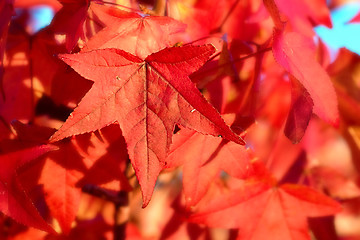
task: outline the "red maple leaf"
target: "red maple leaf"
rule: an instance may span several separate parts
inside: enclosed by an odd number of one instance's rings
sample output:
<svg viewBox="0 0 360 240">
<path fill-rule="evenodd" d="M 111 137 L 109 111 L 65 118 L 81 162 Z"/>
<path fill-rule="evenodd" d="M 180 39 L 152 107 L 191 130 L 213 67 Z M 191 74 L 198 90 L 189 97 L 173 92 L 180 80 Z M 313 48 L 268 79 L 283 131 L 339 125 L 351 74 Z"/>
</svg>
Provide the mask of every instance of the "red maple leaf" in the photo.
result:
<svg viewBox="0 0 360 240">
<path fill-rule="evenodd" d="M 20 223 L 53 233 L 55 231 L 45 221 L 41 216 L 32 201 L 24 190 L 17 176 L 17 169 L 29 162 L 34 160 L 48 152 L 58 149 L 57 147 L 49 145 L 42 145 L 1 155 L 0 156 L 1 167 L 0 172 L 0 210 L 6 215 L 11 217 Z"/>
<path fill-rule="evenodd" d="M 168 157 L 166 160 L 168 167 L 175 167 L 183 165 L 183 187 L 187 208 L 196 205 L 203 197 L 207 191 L 210 185 L 219 174 L 221 170 L 237 178 L 244 178 L 251 174 L 250 162 L 250 156 L 245 147 L 235 143 L 220 138 L 202 134 L 195 131 L 183 128 L 173 137 L 174 142 L 171 146 Z M 233 121 L 232 115 L 225 115 L 226 119 Z"/>
<path fill-rule="evenodd" d="M 76 216 L 80 202 L 81 192 L 81 187 L 88 184 L 96 184 L 101 187 L 115 191 L 123 190 L 127 191 L 132 190 L 124 174 L 127 155 L 125 143 L 118 126 L 112 125 L 97 133 L 85 134 L 70 140 L 66 140 L 56 143 L 60 150 L 52 152 L 47 155 L 41 168 L 41 173 L 39 179 L 32 183 L 27 180 L 21 182 L 29 185 L 28 189 L 33 189 L 37 184 L 41 184 L 45 194 L 44 198 L 51 214 L 58 221 L 61 228 L 64 233 L 69 233 L 72 224 Z M 32 145 L 37 143 L 46 142 L 49 137 L 54 133 L 54 129 L 32 125 L 26 125 L 16 121 L 11 124 L 16 132 L 17 138 L 20 140 L 14 144 L 25 143 Z M 34 165 L 27 169 L 33 178 L 37 175 L 36 170 L 38 166 Z"/>
<path fill-rule="evenodd" d="M 79 138 L 59 143 L 60 150 L 51 154 L 49 154 L 43 167 L 41 176 L 39 183 L 43 185 L 45 194 L 45 199 L 52 216 L 57 219 L 64 233 L 69 233 L 72 224 L 76 217 L 80 202 L 81 192 L 81 187 L 87 184 L 97 185 L 114 191 L 127 190 L 132 190 L 124 175 L 125 159 L 120 158 L 114 159 L 108 151 L 107 146 L 110 144 L 104 140 L 102 141 L 91 133 L 91 138 L 87 140 Z M 116 147 L 118 151 L 123 151 L 124 146 L 114 142 L 112 148 Z M 85 145 L 86 150 L 79 151 L 79 143 Z"/>
<path fill-rule="evenodd" d="M 116 12 L 112 18 L 113 22 L 88 41 L 82 51 L 87 51 L 96 49 L 113 48 L 118 48 L 144 59 L 150 54 L 158 51 L 175 43 L 174 36 L 176 37 L 176 33 L 184 31 L 186 25 L 171 18 L 159 16 L 149 16 L 143 17 L 138 14 L 122 11 L 117 9 Z"/>
<path fill-rule="evenodd" d="M 71 225 L 76 216 L 80 201 L 81 189 L 79 188 L 75 188 L 76 181 L 80 179 L 82 175 L 81 170 L 86 169 L 81 160 L 81 158 L 72 145 L 70 142 L 59 144 L 61 150 L 48 156 L 42 170 L 41 176 L 38 182 L 43 185 L 45 196 L 45 200 L 49 208 L 51 214 L 59 223 L 63 232 L 67 233 L 71 230 Z"/>
<path fill-rule="evenodd" d="M 144 206 L 148 204 L 151 197 L 157 176 L 164 166 L 175 124 L 179 124 L 203 133 L 211 134 L 216 136 L 220 135 L 229 140 L 239 143 L 244 143 L 225 123 L 218 113 L 204 98 L 187 76 L 198 69 L 214 51 L 214 47 L 211 45 L 168 48 L 150 55 L 144 60 L 118 49 L 106 49 L 71 55 L 59 55 L 62 59 L 84 77 L 95 82 L 92 88 L 86 95 L 62 127 L 52 137 L 53 142 L 73 135 L 94 131 L 115 122 L 119 123 L 126 141 L 130 158 L 134 167 L 142 189 Z"/>
<path fill-rule="evenodd" d="M 267 239 L 271 236 L 276 236 L 276 239 L 286 239 L 301 240 L 310 239 L 307 224 L 307 217 L 316 217 L 332 215 L 340 211 L 341 207 L 338 203 L 324 195 L 306 186 L 291 184 L 286 184 L 279 186 L 273 185 L 270 179 L 265 181 L 248 181 L 240 188 L 219 196 L 200 208 L 197 213 L 190 217 L 190 222 L 202 223 L 212 227 L 239 228 L 239 234 L 237 239 L 252 240 L 263 239 Z"/>
<path fill-rule="evenodd" d="M 282 67 L 283 67 L 301 83 L 310 95 L 314 105 L 313 110 L 319 117 L 334 125 L 338 125 L 339 115 L 337 105 L 337 97 L 329 76 L 326 72 L 316 60 L 313 49 L 313 45 L 310 39 L 306 38 L 296 32 L 286 33 L 280 30 L 275 30 L 274 36 L 273 51 L 275 58 Z"/>
<path fill-rule="evenodd" d="M 338 126 L 339 116 L 337 105 L 337 97 L 329 76 L 327 73 L 317 61 L 315 57 L 315 47 L 311 38 L 308 38 L 296 32 L 285 32 L 285 24 L 281 19 L 279 10 L 274 0 L 266 0 L 264 3 L 268 10 L 272 18 L 275 25 L 273 37 L 273 53 L 276 60 L 294 79 L 292 81 L 292 108 L 290 112 L 285 131 L 287 136 L 294 142 L 298 142 L 303 135 L 311 115 L 311 108 L 321 118 L 334 126 Z M 282 1 L 276 1 L 278 4 L 283 5 Z M 324 7 L 322 3 L 317 4 Z"/>
</svg>

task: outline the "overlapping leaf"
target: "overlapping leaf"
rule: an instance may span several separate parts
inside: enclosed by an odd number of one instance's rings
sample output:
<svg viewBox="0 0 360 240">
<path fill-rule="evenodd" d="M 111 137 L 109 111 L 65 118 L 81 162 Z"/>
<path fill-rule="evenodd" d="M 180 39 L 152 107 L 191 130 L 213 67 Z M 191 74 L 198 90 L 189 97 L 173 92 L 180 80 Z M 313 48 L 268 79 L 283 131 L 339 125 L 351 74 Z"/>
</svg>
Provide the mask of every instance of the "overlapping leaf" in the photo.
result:
<svg viewBox="0 0 360 240">
<path fill-rule="evenodd" d="M 45 200 L 51 214 L 58 222 L 64 233 L 69 233 L 79 207 L 82 187 L 89 184 L 96 185 L 112 191 L 129 191 L 131 188 L 124 174 L 127 157 L 126 146 L 120 130 L 118 126 L 112 125 L 101 130 L 101 136 L 98 134 L 86 134 L 70 140 L 56 143 L 60 150 L 49 153 L 44 160 L 43 165 L 39 166 L 35 165 L 27 169 L 29 174 L 36 176 L 38 170 L 39 180 L 34 180 L 32 184 L 27 180 L 20 179 L 28 185 L 30 190 L 40 183 L 45 193 Z M 16 121 L 12 125 L 16 132 L 19 142 L 23 142 L 31 145 L 44 142 L 54 133 L 54 129 L 30 125 L 26 125 Z"/>
<path fill-rule="evenodd" d="M 266 239 L 270 236 L 276 236 L 276 239 L 283 240 L 310 240 L 306 217 L 316 217 L 332 215 L 340 211 L 340 205 L 333 200 L 307 187 L 301 185 L 287 184 L 278 187 L 272 186 L 270 182 L 255 181 L 245 183 L 241 189 L 233 190 L 229 193 L 218 197 L 198 210 L 200 211 L 189 218 L 191 222 L 203 223 L 211 227 L 239 228 L 239 234 L 237 239 L 255 240 Z"/>
<path fill-rule="evenodd" d="M 292 89 L 291 87 L 292 93 L 292 101 L 289 114 L 287 120 L 284 132 L 287 137 L 294 143 L 298 143 L 304 135 L 313 111 L 313 101 L 311 97 L 304 87 L 297 81 L 294 77 L 290 76 L 291 83 Z"/>
<path fill-rule="evenodd" d="M 334 125 L 338 125 L 339 115 L 337 105 L 337 97 L 329 76 L 326 72 L 316 60 L 314 56 L 313 47 L 309 39 L 306 38 L 295 32 L 290 33 L 286 33 L 277 29 L 274 34 L 273 52 L 276 60 L 282 66 L 300 82 L 311 96 L 314 105 L 313 110 L 322 119 Z"/>
<path fill-rule="evenodd" d="M 83 36 L 83 24 L 86 18 L 88 9 L 90 2 L 89 0 L 84 0 L 76 1 L 70 0 L 72 1 L 60 1 L 63 5 L 62 9 L 58 12 L 53 21 L 52 25 L 57 33 L 65 34 L 66 38 L 66 47 L 69 52 L 74 48 L 77 43 L 79 38 Z"/>
<path fill-rule="evenodd" d="M 316 60 L 315 55 L 314 45 L 311 39 L 297 32 L 285 32 L 285 24 L 280 17 L 280 4 L 283 8 L 283 1 L 266 0 L 264 3 L 273 19 L 275 26 L 273 37 L 273 53 L 276 60 L 286 71 L 294 77 L 293 82 L 292 98 L 293 98 L 292 106 L 287 125 L 286 134 L 295 142 L 299 142 L 309 120 L 312 106 L 313 104 L 313 111 L 321 118 L 331 124 L 337 126 L 339 119 L 339 115 L 337 107 L 337 99 L 335 91 L 328 74 Z M 295 101 L 302 102 L 306 110 L 302 109 Z M 325 7 L 320 2 L 316 4 Z M 302 86 L 305 88 L 302 91 Z M 300 85 L 296 82 L 299 81 Z"/>
<path fill-rule="evenodd" d="M 60 10 L 54 17 L 51 26 L 56 34 L 65 35 L 65 43 L 67 51 L 71 52 L 77 44 L 79 39 L 84 40 L 91 38 L 94 34 L 102 29 L 106 25 L 112 23 L 115 17 L 108 13 L 111 8 L 104 5 L 100 5 L 100 1 L 82 0 L 71 0 L 67 1 L 60 1 L 63 6 Z"/>
<path fill-rule="evenodd" d="M 44 145 L 0 155 L 1 168 L 0 173 L 0 211 L 16 220 L 17 221 L 23 224 L 37 228 L 50 232 L 55 232 L 41 216 L 31 200 L 19 182 L 16 171 L 20 167 L 28 162 L 32 161 L 50 151 L 56 150 L 57 147 L 49 145 Z"/>
<path fill-rule="evenodd" d="M 116 9 L 108 9 L 112 11 L 112 23 L 107 25 L 107 27 L 94 36 L 90 41 L 88 41 L 83 51 L 87 51 L 96 49 L 113 48 L 118 48 L 130 53 L 143 59 L 152 53 L 156 52 L 175 43 L 174 34 L 184 31 L 185 25 L 169 17 L 151 16 L 142 17 L 139 14 L 127 12 Z"/>
<path fill-rule="evenodd" d="M 167 167 L 175 167 L 183 165 L 183 186 L 186 203 L 188 207 L 196 205 L 203 197 L 207 191 L 210 185 L 222 170 L 235 177 L 240 178 L 244 178 L 251 174 L 251 168 L 249 163 L 250 159 L 250 154 L 245 147 L 235 143 L 227 141 L 218 137 L 208 135 L 204 135 L 189 129 L 181 129 L 173 138 L 174 142 L 171 146 L 168 158 L 166 159 Z M 227 115 L 228 119 L 232 117 Z"/>
<path fill-rule="evenodd" d="M 275 0 L 276 3 L 281 13 L 284 13 L 288 18 L 295 31 L 300 33 L 306 36 L 310 37 L 314 36 L 313 26 L 321 24 L 326 26 L 330 28 L 332 27 L 329 8 L 327 6 L 325 1 L 321 0 L 306 0 L 302 1 L 292 0 Z"/>
</svg>

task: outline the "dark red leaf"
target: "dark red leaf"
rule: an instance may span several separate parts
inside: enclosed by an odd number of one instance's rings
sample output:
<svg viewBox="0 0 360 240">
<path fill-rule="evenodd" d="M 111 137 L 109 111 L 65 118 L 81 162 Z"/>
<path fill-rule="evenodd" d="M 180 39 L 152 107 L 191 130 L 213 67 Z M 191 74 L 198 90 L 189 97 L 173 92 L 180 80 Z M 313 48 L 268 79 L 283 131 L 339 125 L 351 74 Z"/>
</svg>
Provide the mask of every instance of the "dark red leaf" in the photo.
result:
<svg viewBox="0 0 360 240">
<path fill-rule="evenodd" d="M 50 151 L 58 149 L 57 147 L 49 145 L 43 145 L 9 153 L 4 155 L 0 155 L 1 166 L 0 173 L 0 210 L 5 214 L 11 217 L 20 223 L 53 233 L 55 231 L 45 221 L 41 216 L 31 200 L 21 185 L 17 177 L 17 169 L 25 164 L 34 160 Z"/>
<path fill-rule="evenodd" d="M 285 134 L 294 144 L 299 143 L 304 135 L 313 111 L 313 102 L 309 94 L 303 86 L 294 77 L 290 76 L 291 83 L 291 87 L 292 99 L 290 110 L 286 123 L 284 131 Z"/>
</svg>

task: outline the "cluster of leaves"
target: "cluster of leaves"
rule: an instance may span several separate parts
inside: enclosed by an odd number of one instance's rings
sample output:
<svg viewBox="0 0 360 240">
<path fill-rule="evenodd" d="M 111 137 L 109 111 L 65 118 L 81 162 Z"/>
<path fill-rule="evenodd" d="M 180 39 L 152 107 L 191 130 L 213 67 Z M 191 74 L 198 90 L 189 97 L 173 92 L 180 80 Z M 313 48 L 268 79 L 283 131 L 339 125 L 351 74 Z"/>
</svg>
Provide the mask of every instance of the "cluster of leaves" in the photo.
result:
<svg viewBox="0 0 360 240">
<path fill-rule="evenodd" d="M 0 2 L 0 165 L 0 239 L 21 239 L 195 239 L 310 239 L 311 235 L 318 239 L 358 238 L 360 233 L 357 229 L 350 233 L 341 227 L 346 218 L 357 219 L 360 190 L 356 182 L 360 165 L 360 116 L 360 95 L 358 80 L 359 57 L 344 49 L 340 51 L 336 60 L 331 63 L 327 47 L 318 39 L 314 44 L 313 26 L 321 24 L 331 27 L 328 7 L 324 1 L 272 0 L 181 1 L 83 0 L 5 0 Z M 30 8 L 41 3 L 53 8 L 55 15 L 50 25 L 37 32 L 32 31 Z"/>
</svg>

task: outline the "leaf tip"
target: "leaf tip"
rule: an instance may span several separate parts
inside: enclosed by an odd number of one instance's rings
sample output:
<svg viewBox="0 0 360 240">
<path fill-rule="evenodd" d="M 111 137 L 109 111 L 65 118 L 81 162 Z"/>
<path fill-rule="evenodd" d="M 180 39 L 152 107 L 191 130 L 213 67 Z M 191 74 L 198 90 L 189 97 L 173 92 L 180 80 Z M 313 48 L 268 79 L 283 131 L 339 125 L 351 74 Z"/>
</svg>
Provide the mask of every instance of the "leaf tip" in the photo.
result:
<svg viewBox="0 0 360 240">
<path fill-rule="evenodd" d="M 142 208 L 146 208 L 148 205 L 152 197 L 153 192 L 155 185 L 155 184 L 151 186 L 148 186 L 140 183 L 142 196 L 143 204 L 142 203 Z M 140 179 L 139 182 L 141 182 Z"/>
<path fill-rule="evenodd" d="M 205 45 L 209 48 L 209 51 L 211 51 L 213 55 L 217 50 L 217 48 L 211 43 Z"/>
<path fill-rule="evenodd" d="M 61 134 L 59 134 L 59 130 L 53 134 L 49 139 L 49 143 L 51 143 L 49 144 L 57 142 L 65 138 L 70 137 L 68 136 L 61 136 Z"/>
<path fill-rule="evenodd" d="M 46 145 L 48 150 L 51 151 L 56 151 L 60 149 L 59 147 L 51 144 L 47 144 L 49 145 Z"/>
<path fill-rule="evenodd" d="M 338 128 L 339 128 L 340 124 L 340 121 L 339 116 L 338 114 L 332 123 L 333 127 Z"/>
<path fill-rule="evenodd" d="M 245 140 L 241 137 L 239 135 L 239 144 L 242 145 L 246 145 L 246 144 Z"/>
<path fill-rule="evenodd" d="M 151 199 L 151 197 L 147 197 L 143 195 L 143 201 L 142 208 L 146 208 L 148 205 Z"/>
<path fill-rule="evenodd" d="M 246 145 L 246 143 L 244 139 L 240 136 L 235 133 L 232 133 L 235 135 L 235 139 L 227 139 L 241 145 Z M 222 137 L 220 134 L 219 137 Z"/>
</svg>

